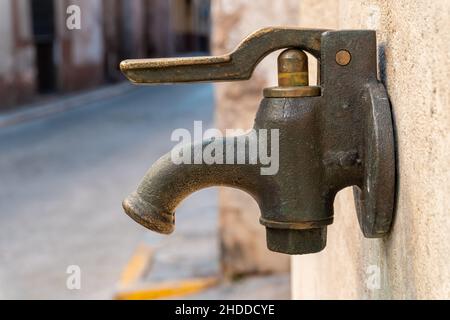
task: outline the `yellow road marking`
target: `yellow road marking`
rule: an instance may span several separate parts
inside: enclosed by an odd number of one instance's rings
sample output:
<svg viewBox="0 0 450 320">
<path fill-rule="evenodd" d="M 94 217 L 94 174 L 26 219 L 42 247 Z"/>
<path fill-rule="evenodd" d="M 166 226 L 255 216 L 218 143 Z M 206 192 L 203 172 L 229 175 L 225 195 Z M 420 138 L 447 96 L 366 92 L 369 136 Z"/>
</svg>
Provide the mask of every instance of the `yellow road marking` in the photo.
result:
<svg viewBox="0 0 450 320">
<path fill-rule="evenodd" d="M 150 286 L 146 288 L 138 288 L 134 290 L 125 291 L 117 293 L 114 300 L 154 300 L 187 295 L 196 293 L 212 287 L 219 283 L 219 279 L 215 276 L 210 278 L 205 278 L 184 280 L 175 282 L 167 282 Z"/>
<path fill-rule="evenodd" d="M 121 277 L 119 281 L 119 288 L 125 288 L 129 287 L 134 284 L 139 282 L 139 281 L 149 269 L 151 263 L 154 250 L 150 246 L 146 244 L 141 244 L 136 250 L 132 257 L 127 264 L 122 273 Z"/>
</svg>

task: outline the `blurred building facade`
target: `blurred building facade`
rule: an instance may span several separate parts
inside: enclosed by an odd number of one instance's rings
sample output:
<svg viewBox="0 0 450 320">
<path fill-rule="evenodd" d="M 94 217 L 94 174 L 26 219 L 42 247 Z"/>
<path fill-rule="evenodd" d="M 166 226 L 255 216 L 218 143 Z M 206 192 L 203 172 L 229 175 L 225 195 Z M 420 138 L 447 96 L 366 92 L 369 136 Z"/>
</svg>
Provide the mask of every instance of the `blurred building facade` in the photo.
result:
<svg viewBox="0 0 450 320">
<path fill-rule="evenodd" d="M 76 90 L 92 88 L 108 81 L 117 81 L 123 79 L 118 68 L 120 61 L 127 58 L 135 58 L 179 55 L 187 52 L 208 51 L 210 26 L 210 0 L 38 0 L 0 0 L 0 33 L 2 40 L 0 44 L 0 111 L 31 100 L 40 94 L 70 92 Z M 67 9 L 74 4 L 80 8 L 80 29 L 68 29 L 67 21 L 73 13 Z"/>
</svg>

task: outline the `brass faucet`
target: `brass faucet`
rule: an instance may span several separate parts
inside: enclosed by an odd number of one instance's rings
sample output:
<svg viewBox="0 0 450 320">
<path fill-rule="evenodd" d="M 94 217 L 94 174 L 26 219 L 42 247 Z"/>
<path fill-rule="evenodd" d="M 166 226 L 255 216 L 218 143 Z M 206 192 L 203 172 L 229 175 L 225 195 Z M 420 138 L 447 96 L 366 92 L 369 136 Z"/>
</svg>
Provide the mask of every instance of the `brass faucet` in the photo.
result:
<svg viewBox="0 0 450 320">
<path fill-rule="evenodd" d="M 198 190 L 213 186 L 226 186 L 240 189 L 250 194 L 257 202 L 261 211 L 261 223 L 267 228 L 267 242 L 269 250 L 289 254 L 302 254 L 319 252 L 325 248 L 327 227 L 333 222 L 333 204 L 336 193 L 346 187 L 353 186 L 359 221 L 365 237 L 383 237 L 390 229 L 394 210 L 395 190 L 395 157 L 393 129 L 390 107 L 385 87 L 377 80 L 377 56 L 375 32 L 366 30 L 332 31 L 309 29 L 265 28 L 251 35 L 231 54 L 217 57 L 128 60 L 121 63 L 121 70 L 132 82 L 147 84 L 208 81 L 232 81 L 249 79 L 257 63 L 269 53 L 279 49 L 287 49 L 280 54 L 278 64 L 279 86 L 266 89 L 255 122 L 255 130 L 265 129 L 269 132 L 279 131 L 279 169 L 272 175 L 261 174 L 264 164 L 258 159 L 249 159 L 250 154 L 246 151 L 244 161 L 240 163 L 237 148 L 227 148 L 236 144 L 239 138 L 248 146 L 258 144 L 258 136 L 250 134 L 240 137 L 215 138 L 184 148 L 194 159 L 196 151 L 211 147 L 223 151 L 224 157 L 235 160 L 233 165 L 216 163 L 174 164 L 169 153 L 153 165 L 136 191 L 123 202 L 124 211 L 136 221 L 151 230 L 165 234 L 173 233 L 175 221 L 175 210 L 182 200 Z M 308 86 L 308 59 L 304 51 L 317 58 L 320 64 L 320 86 Z"/>
</svg>

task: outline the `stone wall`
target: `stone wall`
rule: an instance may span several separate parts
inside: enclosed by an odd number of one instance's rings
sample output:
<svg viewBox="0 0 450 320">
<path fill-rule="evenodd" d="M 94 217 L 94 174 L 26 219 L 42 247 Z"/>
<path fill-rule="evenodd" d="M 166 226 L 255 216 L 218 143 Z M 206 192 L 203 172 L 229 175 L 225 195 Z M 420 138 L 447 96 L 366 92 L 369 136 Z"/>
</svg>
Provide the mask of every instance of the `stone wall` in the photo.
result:
<svg viewBox="0 0 450 320">
<path fill-rule="evenodd" d="M 329 227 L 328 246 L 321 254 L 294 257 L 292 268 L 294 297 L 298 299 L 347 298 L 368 299 L 387 298 L 450 298 L 450 266 L 448 259 L 450 252 L 450 204 L 448 198 L 450 191 L 450 90 L 448 84 L 450 77 L 450 2 L 443 0 L 428 1 L 390 0 L 302 0 L 300 10 L 300 26 L 348 29 L 362 28 L 378 30 L 380 77 L 387 87 L 392 105 L 398 149 L 398 196 L 396 216 L 392 232 L 386 239 L 372 240 L 363 238 L 357 222 L 351 191 L 347 190 L 338 195 L 335 205 L 335 223 Z M 376 270 L 380 271 L 381 280 L 379 289 L 372 284 Z"/>
<path fill-rule="evenodd" d="M 289 267 L 289 257 L 269 252 L 266 247 L 265 230 L 259 223 L 260 213 L 256 203 L 249 195 L 236 189 L 220 189 L 220 232 L 222 247 L 222 263 L 225 274 L 230 277 L 246 274 L 257 273 L 265 273 L 287 271 Z M 213 24 L 213 54 L 221 54 L 230 52 L 249 34 L 263 27 L 281 25 L 291 25 L 296 24 L 298 17 L 299 4 L 297 0 L 274 1 L 270 0 L 251 1 L 233 0 L 212 0 Z M 217 124 L 220 129 L 250 129 L 253 125 L 255 115 L 262 97 L 262 88 L 276 84 L 276 54 L 272 54 L 259 65 L 250 81 L 245 82 L 216 84 L 217 108 Z"/>
</svg>

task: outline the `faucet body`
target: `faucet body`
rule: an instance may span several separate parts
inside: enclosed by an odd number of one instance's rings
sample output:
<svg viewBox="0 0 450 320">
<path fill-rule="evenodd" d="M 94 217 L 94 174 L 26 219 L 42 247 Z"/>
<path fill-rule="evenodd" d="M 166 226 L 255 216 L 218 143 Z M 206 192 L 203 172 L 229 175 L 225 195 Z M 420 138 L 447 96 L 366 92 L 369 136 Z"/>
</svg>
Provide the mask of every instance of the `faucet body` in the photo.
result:
<svg viewBox="0 0 450 320">
<path fill-rule="evenodd" d="M 273 175 L 261 175 L 263 165 L 258 158 L 252 165 L 247 152 L 245 164 L 206 164 L 174 164 L 170 153 L 161 158 L 148 172 L 135 193 L 124 201 L 123 206 L 127 214 L 139 223 L 152 230 L 166 234 L 173 232 L 175 221 L 175 210 L 182 200 L 194 192 L 213 186 L 226 186 L 240 189 L 250 194 L 257 202 L 261 211 L 261 223 L 266 227 L 268 248 L 274 251 L 290 254 L 301 254 L 318 252 L 325 249 L 327 226 L 333 223 L 333 204 L 336 193 L 348 186 L 354 186 L 358 216 L 365 237 L 380 237 L 388 232 L 391 225 L 395 190 L 395 162 L 392 123 L 389 104 L 384 87 L 377 80 L 376 38 L 373 31 L 321 32 L 320 46 L 312 40 L 315 49 L 310 51 L 320 59 L 320 89 L 317 94 L 290 97 L 288 93 L 278 88 L 266 91 L 255 120 L 254 129 L 279 130 L 279 171 Z M 237 148 L 231 150 L 226 147 L 230 141 L 235 144 L 235 137 L 211 138 L 197 145 L 184 146 L 184 151 L 191 151 L 192 160 L 196 151 L 214 146 L 222 150 L 225 158 L 239 159 Z M 146 76 L 150 77 L 145 68 L 141 71 L 133 61 L 130 76 L 142 82 Z M 249 134 L 243 137 L 248 145 L 260 137 Z M 342 52 L 343 47 L 348 54 L 343 57 L 335 53 Z M 121 68 L 126 72 L 126 65 Z"/>
<path fill-rule="evenodd" d="M 326 243 L 326 226 L 333 221 L 333 200 L 335 192 L 327 183 L 325 166 L 322 160 L 320 134 L 317 120 L 317 112 L 320 108 L 320 97 L 305 97 L 301 98 L 267 98 L 263 100 L 256 117 L 254 130 L 266 129 L 269 133 L 273 129 L 279 130 L 279 158 L 280 167 L 276 175 L 261 175 L 262 163 L 250 164 L 247 152 L 245 164 L 174 164 L 169 153 L 160 159 L 147 173 L 137 191 L 124 202 L 125 211 L 138 222 L 153 230 L 167 234 L 174 230 L 176 208 L 184 198 L 196 191 L 213 186 L 226 186 L 240 189 L 250 194 L 257 202 L 261 210 L 261 223 L 267 227 L 267 235 L 268 247 L 272 250 L 291 254 L 310 253 L 322 250 Z M 223 149 L 224 157 L 231 157 L 227 153 L 226 142 L 219 139 L 203 141 L 203 148 L 216 144 Z M 192 150 L 192 157 L 197 146 L 192 145 L 184 147 Z M 238 158 L 238 148 L 234 148 L 232 158 Z M 251 140 L 258 137 L 247 135 L 246 140 L 249 145 Z M 225 137 L 224 140 L 234 140 L 234 137 Z"/>
</svg>

